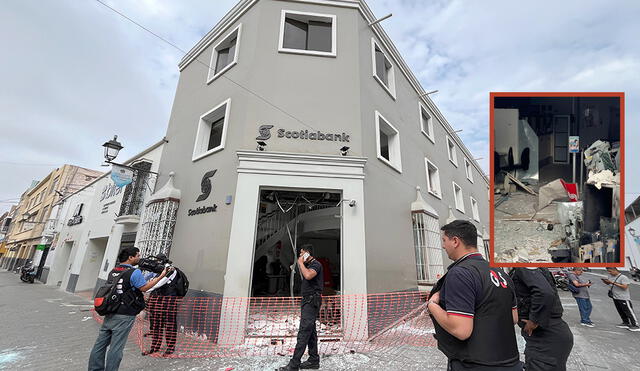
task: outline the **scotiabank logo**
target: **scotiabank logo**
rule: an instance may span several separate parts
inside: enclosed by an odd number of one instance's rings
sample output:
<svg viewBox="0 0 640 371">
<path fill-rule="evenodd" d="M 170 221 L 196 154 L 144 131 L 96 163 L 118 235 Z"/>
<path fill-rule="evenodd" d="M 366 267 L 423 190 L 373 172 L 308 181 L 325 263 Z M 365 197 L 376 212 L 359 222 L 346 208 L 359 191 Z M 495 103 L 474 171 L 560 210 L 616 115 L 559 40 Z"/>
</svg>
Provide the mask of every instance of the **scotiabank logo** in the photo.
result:
<svg viewBox="0 0 640 371">
<path fill-rule="evenodd" d="M 490 273 L 490 277 L 493 284 L 497 287 L 507 288 L 507 282 L 502 273 L 491 270 Z"/>
</svg>

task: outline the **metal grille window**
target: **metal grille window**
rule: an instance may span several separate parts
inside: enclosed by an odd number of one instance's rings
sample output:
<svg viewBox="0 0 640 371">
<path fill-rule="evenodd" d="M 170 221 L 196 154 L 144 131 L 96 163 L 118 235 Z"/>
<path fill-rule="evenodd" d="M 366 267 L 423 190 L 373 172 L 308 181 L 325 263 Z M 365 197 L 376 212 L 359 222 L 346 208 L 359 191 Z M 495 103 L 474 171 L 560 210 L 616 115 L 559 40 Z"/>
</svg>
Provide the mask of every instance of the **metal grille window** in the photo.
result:
<svg viewBox="0 0 640 371">
<path fill-rule="evenodd" d="M 139 170 L 134 172 L 132 183 L 127 185 L 125 191 L 121 205 L 119 216 L 130 215 L 136 215 L 140 216 L 142 210 L 145 194 L 148 187 L 148 182 L 150 174 L 148 171 L 151 169 L 151 163 L 146 161 L 142 161 L 132 165 L 133 168 Z"/>
<path fill-rule="evenodd" d="M 440 233 L 438 219 L 430 215 L 423 212 L 413 212 L 412 215 L 414 246 L 416 257 L 417 280 L 422 282 L 435 283 L 444 273 L 442 251 L 440 241 Z"/>
<path fill-rule="evenodd" d="M 172 199 L 165 199 L 161 200 L 153 200 L 145 209 L 141 231 L 141 236 L 138 245 L 141 251 L 141 256 L 149 256 L 161 253 L 169 256 L 177 215 L 179 201 Z"/>
</svg>

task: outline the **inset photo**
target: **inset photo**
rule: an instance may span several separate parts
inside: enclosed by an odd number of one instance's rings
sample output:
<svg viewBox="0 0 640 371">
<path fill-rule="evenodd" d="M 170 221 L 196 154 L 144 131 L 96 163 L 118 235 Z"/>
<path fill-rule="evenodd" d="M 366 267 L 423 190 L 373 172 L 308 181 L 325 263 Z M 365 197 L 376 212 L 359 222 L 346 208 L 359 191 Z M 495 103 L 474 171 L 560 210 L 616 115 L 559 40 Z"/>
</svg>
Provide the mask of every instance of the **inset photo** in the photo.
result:
<svg viewBox="0 0 640 371">
<path fill-rule="evenodd" d="M 592 266 L 596 267 L 624 265 L 624 241 L 620 233 L 624 226 L 624 165 L 624 93 L 490 93 L 490 184 L 491 264 L 497 266 Z"/>
</svg>

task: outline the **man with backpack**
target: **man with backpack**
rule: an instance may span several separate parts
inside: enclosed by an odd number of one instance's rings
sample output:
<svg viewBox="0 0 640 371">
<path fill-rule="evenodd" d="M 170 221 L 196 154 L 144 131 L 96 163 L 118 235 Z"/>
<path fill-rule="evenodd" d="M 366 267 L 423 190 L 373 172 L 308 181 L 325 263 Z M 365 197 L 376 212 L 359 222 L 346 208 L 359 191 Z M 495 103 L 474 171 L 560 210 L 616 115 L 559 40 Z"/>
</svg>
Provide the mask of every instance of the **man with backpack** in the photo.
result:
<svg viewBox="0 0 640 371">
<path fill-rule="evenodd" d="M 146 281 L 139 269 L 132 267 L 140 261 L 139 248 L 130 247 L 122 250 L 118 256 L 119 264 L 109 274 L 107 283 L 97 291 L 94 301 L 96 312 L 105 316 L 96 341 L 90 355 L 88 367 L 88 371 L 114 371 L 119 369 L 128 335 L 134 323 L 137 314 L 145 308 L 144 298 L 142 294 L 158 283 L 167 273 L 167 268 L 156 278 Z M 107 355 L 107 346 L 109 350 Z"/>
<path fill-rule="evenodd" d="M 163 334 L 166 341 L 167 347 L 163 355 L 164 357 L 168 357 L 175 352 L 175 346 L 177 338 L 177 315 L 179 302 L 179 298 L 184 297 L 187 292 L 189 283 L 183 272 L 177 268 L 173 268 L 173 272 L 157 285 L 152 288 L 148 303 L 148 308 L 152 341 L 151 350 L 142 352 L 143 356 L 158 352 L 163 342 Z M 160 261 L 168 261 L 167 257 L 163 254 L 159 254 L 155 257 Z"/>
<path fill-rule="evenodd" d="M 588 289 L 592 284 L 590 280 L 587 280 L 582 277 L 583 269 L 582 267 L 575 267 L 572 272 L 568 274 L 568 279 L 569 283 L 568 286 L 577 303 L 581 318 L 581 325 L 589 327 L 593 327 L 595 326 L 591 320 L 590 315 L 592 311 L 592 305 L 589 294 Z"/>
</svg>

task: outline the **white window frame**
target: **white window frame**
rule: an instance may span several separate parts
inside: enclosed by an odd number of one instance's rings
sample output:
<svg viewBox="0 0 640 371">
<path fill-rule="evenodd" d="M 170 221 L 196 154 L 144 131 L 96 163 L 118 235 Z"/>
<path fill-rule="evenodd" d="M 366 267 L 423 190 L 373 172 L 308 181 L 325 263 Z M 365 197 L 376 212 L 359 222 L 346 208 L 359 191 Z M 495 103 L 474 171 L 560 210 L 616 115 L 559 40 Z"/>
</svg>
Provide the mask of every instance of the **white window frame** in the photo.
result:
<svg viewBox="0 0 640 371">
<path fill-rule="evenodd" d="M 395 75 L 395 67 L 390 59 L 387 54 L 379 43 L 373 38 L 371 40 L 372 70 L 373 77 L 384 89 L 391 97 L 394 100 L 396 100 Z M 376 63 L 375 52 L 376 46 L 382 51 L 384 58 L 388 61 L 391 66 L 388 78 L 389 86 L 387 86 L 377 74 L 376 69 Z"/>
<path fill-rule="evenodd" d="M 477 200 L 472 196 L 470 196 L 472 211 L 472 216 L 475 221 L 480 222 L 479 212 L 479 208 Z"/>
<path fill-rule="evenodd" d="M 439 175 L 439 170 L 437 166 L 426 157 L 425 158 L 425 166 L 427 186 L 428 193 L 429 193 L 438 198 L 442 200 L 442 194 L 441 183 Z M 431 188 L 431 184 L 430 180 L 431 176 L 429 170 L 429 166 L 435 168 L 435 172 L 437 177 L 437 185 L 438 189 L 434 190 Z"/>
<path fill-rule="evenodd" d="M 278 46 L 278 52 L 283 53 L 301 54 L 308 55 L 331 57 L 336 57 L 337 53 L 337 17 L 333 14 L 328 14 L 305 12 L 283 9 L 281 13 L 280 32 Z M 292 14 L 306 16 L 313 18 L 318 18 L 331 19 L 332 29 L 332 48 L 331 52 L 318 51 L 286 48 L 283 46 L 284 42 L 284 35 L 285 21 L 287 14 Z"/>
<path fill-rule="evenodd" d="M 465 157 L 464 158 L 464 163 L 466 176 L 468 180 L 472 183 L 474 183 L 473 176 L 473 169 L 472 169 L 470 161 Z"/>
<path fill-rule="evenodd" d="M 458 167 L 457 156 L 457 150 L 455 144 L 452 139 L 448 136 L 446 136 L 447 150 L 449 161 L 457 167 Z"/>
<path fill-rule="evenodd" d="M 194 145 L 192 160 L 194 162 L 224 149 L 225 145 L 229 122 L 231 99 L 229 98 L 216 106 L 199 117 L 197 132 Z M 205 126 L 208 125 L 203 119 L 220 108 L 225 105 L 222 137 L 220 145 L 209 150 L 206 149 L 210 135 L 210 131 L 205 131 Z"/>
<path fill-rule="evenodd" d="M 465 213 L 464 202 L 464 198 L 462 188 L 454 181 L 452 181 L 453 189 L 454 202 L 455 202 L 456 209 L 464 214 Z M 460 200 L 458 200 L 456 189 L 457 188 L 458 188 L 460 193 Z"/>
<path fill-rule="evenodd" d="M 434 130 L 433 123 L 433 116 L 425 106 L 421 102 L 417 102 L 419 103 L 419 116 L 421 131 L 431 142 L 435 144 Z M 426 113 L 429 118 L 425 124 L 423 117 L 423 110 L 425 114 Z M 426 128 L 424 127 L 426 123 Z"/>
<path fill-rule="evenodd" d="M 399 132 L 390 122 L 376 110 L 375 113 L 376 147 L 377 158 L 381 161 L 400 173 L 402 173 L 401 156 L 401 150 Z M 393 137 L 388 134 L 389 140 L 389 154 L 390 160 L 388 160 L 381 155 L 380 146 L 380 120 L 383 120 L 385 125 L 394 133 Z"/>
<path fill-rule="evenodd" d="M 213 81 L 227 71 L 237 64 L 238 60 L 242 26 L 242 24 L 240 24 L 237 26 L 217 43 L 213 46 L 212 51 L 207 78 L 207 85 Z M 234 34 L 236 37 L 236 43 L 234 57 L 230 63 L 217 73 L 215 71 L 218 53 L 218 49 L 220 45 L 228 41 Z"/>
</svg>

